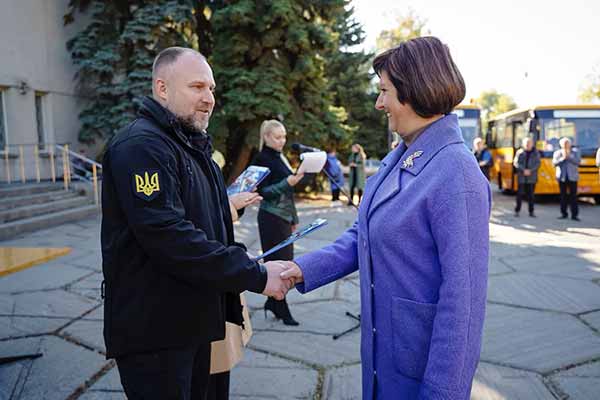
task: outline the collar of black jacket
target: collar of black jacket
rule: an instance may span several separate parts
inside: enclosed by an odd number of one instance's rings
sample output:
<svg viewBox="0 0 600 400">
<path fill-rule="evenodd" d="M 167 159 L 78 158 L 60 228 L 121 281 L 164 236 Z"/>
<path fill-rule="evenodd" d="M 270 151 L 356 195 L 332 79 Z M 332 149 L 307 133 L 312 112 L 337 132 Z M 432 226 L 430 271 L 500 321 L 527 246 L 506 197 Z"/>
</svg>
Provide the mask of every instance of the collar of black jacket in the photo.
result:
<svg viewBox="0 0 600 400">
<path fill-rule="evenodd" d="M 204 132 L 199 132 L 189 133 L 185 131 L 173 113 L 164 107 L 153 98 L 147 96 L 143 98 L 139 114 L 142 117 L 147 118 L 155 122 L 166 133 L 173 136 L 178 140 L 182 142 L 189 147 L 207 154 L 210 158 L 212 154 L 212 145 L 210 136 Z"/>
</svg>

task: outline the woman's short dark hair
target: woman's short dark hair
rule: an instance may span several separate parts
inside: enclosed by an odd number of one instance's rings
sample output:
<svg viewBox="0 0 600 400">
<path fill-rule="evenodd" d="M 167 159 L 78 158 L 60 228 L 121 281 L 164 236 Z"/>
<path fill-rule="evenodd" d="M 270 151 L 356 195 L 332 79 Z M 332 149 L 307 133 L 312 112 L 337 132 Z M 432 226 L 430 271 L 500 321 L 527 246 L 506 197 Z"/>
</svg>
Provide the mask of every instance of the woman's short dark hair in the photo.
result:
<svg viewBox="0 0 600 400">
<path fill-rule="evenodd" d="M 419 116 L 426 118 L 439 114 L 448 114 L 464 99 L 466 90 L 462 75 L 453 61 L 448 47 L 435 37 L 430 36 L 412 39 L 402 43 L 398 46 L 379 55 L 373 60 L 373 68 L 380 77 L 383 70 L 386 72 L 397 91 L 398 99 L 403 104 L 408 103 Z"/>
</svg>

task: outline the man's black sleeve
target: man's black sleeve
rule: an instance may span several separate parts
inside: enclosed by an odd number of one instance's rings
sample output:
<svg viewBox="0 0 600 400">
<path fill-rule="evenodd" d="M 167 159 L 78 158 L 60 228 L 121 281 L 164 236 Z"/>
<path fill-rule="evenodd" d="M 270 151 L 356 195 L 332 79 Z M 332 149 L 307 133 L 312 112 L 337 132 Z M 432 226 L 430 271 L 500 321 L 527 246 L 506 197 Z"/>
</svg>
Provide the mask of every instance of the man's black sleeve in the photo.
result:
<svg viewBox="0 0 600 400">
<path fill-rule="evenodd" d="M 110 149 L 109 158 L 110 170 L 119 202 L 126 216 L 128 224 L 141 247 L 164 272 L 195 286 L 204 287 L 210 285 L 224 291 L 241 293 L 245 290 L 261 293 L 266 286 L 267 276 L 265 267 L 250 259 L 244 250 L 238 246 L 226 246 L 217 241 L 208 239 L 204 231 L 195 227 L 191 221 L 185 219 L 185 211 L 180 195 L 180 186 L 176 159 L 169 145 L 157 136 L 145 135 L 128 139 Z M 201 195 L 210 196 L 209 192 Z"/>
</svg>

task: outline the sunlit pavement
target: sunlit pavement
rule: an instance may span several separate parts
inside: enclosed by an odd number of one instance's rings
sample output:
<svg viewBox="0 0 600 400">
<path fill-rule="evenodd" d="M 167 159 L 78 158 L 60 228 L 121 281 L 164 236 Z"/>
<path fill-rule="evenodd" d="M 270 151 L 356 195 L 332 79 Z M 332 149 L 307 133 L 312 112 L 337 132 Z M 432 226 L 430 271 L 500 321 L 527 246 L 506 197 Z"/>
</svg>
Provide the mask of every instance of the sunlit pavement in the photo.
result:
<svg viewBox="0 0 600 400">
<path fill-rule="evenodd" d="M 513 216 L 514 197 L 495 193 L 491 229 L 491 250 L 488 304 L 481 361 L 471 399 L 596 399 L 600 390 L 600 207 L 581 202 L 580 222 L 556 219 L 559 214 L 557 202 L 546 202 L 536 207 L 537 218 L 530 218 L 525 211 L 518 219 Z M 68 255 L 0 278 L 0 357 L 41 352 L 41 358 L 0 365 L 0 399 L 124 399 L 113 362 L 105 361 L 102 334 L 102 306 L 99 290 L 101 279 L 101 259 L 99 249 L 99 219 L 90 219 L 4 242 L 0 246 L 37 247 L 72 247 Z M 254 334 L 243 360 L 232 372 L 231 399 L 360 399 L 359 331 L 353 331 L 334 341 L 331 336 L 354 327 L 355 321 L 344 313 L 359 313 L 358 275 L 353 275 L 304 296 L 293 290 L 288 296 L 291 310 L 301 326 L 287 327 L 262 311 L 263 296 L 246 294 L 251 311 Z M 357 212 L 345 206 L 329 207 L 325 202 L 300 205 L 301 225 L 323 216 L 330 225 L 297 243 L 296 254 L 316 249 L 330 242 L 353 223 Z M 256 210 L 250 210 L 236 226 L 237 238 L 247 244 L 252 252 L 258 252 L 260 245 L 257 234 Z"/>
</svg>

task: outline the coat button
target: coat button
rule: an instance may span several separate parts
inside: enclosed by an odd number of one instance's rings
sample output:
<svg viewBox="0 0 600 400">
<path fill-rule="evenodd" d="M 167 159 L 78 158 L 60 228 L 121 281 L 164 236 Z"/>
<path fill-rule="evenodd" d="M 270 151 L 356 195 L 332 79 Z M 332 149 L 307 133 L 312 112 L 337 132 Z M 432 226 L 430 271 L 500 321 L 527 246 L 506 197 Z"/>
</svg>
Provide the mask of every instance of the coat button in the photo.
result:
<svg viewBox="0 0 600 400">
<path fill-rule="evenodd" d="M 366 248 L 367 246 L 367 244 L 366 240 L 363 240 L 363 247 Z"/>
<path fill-rule="evenodd" d="M 376 332 L 376 328 L 372 328 L 374 329 L 372 330 L 375 335 Z"/>
<path fill-rule="evenodd" d="M 375 369 L 373 372 L 373 376 L 374 374 L 376 376 L 377 373 Z"/>
<path fill-rule="evenodd" d="M 374 290 L 374 285 L 372 282 L 370 286 L 372 290 L 373 288 Z"/>
</svg>

